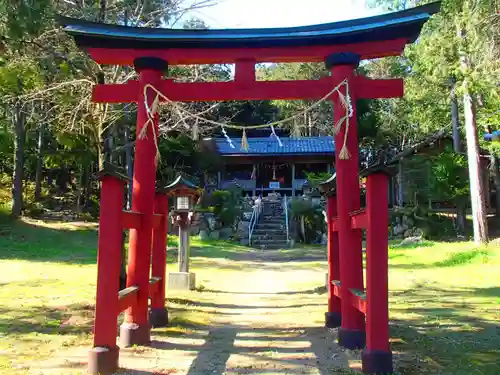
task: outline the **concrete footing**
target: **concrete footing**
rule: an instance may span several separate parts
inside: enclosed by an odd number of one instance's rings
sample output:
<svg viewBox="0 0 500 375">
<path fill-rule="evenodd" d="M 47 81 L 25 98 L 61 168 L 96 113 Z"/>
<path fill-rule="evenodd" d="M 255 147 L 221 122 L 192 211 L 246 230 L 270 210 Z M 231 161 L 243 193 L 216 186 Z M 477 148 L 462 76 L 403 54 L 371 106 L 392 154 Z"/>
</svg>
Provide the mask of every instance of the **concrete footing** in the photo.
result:
<svg viewBox="0 0 500 375">
<path fill-rule="evenodd" d="M 120 347 L 116 346 L 112 348 L 102 347 L 96 347 L 92 348 L 89 352 L 88 361 L 88 373 L 94 375 L 109 375 L 113 374 L 118 370 L 119 348 Z"/>
<path fill-rule="evenodd" d="M 169 320 L 168 315 L 168 311 L 164 308 L 151 308 L 150 312 L 149 313 L 149 322 L 152 327 L 164 327 L 168 325 Z"/>
<path fill-rule="evenodd" d="M 362 354 L 362 369 L 364 374 L 389 375 L 393 373 L 393 369 L 392 352 L 388 351 L 374 350 L 371 351 L 365 348 Z"/>
<path fill-rule="evenodd" d="M 120 327 L 120 345 L 124 347 L 130 347 L 136 345 L 146 345 L 150 343 L 150 328 L 149 324 L 144 325 L 140 325 L 133 323 L 123 323 Z"/>
<path fill-rule="evenodd" d="M 325 315 L 325 327 L 328 328 L 336 328 L 341 326 L 341 313 L 339 312 L 326 312 Z"/>
<path fill-rule="evenodd" d="M 365 331 L 359 330 L 353 330 L 341 328 L 340 327 L 338 335 L 338 344 L 343 347 L 351 350 L 364 348 L 366 343 L 366 335 Z"/>
<path fill-rule="evenodd" d="M 168 290 L 194 290 L 196 286 L 195 283 L 195 274 L 190 272 L 175 272 L 169 273 L 168 282 Z"/>
</svg>

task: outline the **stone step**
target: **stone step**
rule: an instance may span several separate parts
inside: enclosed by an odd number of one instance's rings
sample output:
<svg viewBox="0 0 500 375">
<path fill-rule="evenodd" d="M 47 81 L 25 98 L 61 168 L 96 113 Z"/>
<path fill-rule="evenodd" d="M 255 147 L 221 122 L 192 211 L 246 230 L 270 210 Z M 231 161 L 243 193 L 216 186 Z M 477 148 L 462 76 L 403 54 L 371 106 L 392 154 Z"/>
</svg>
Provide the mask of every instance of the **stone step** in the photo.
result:
<svg viewBox="0 0 500 375">
<path fill-rule="evenodd" d="M 280 229 L 285 230 L 286 226 L 285 227 L 285 223 L 273 223 L 261 222 L 257 224 L 256 223 L 255 229 L 259 229 L 280 230 Z"/>
<path fill-rule="evenodd" d="M 260 220 L 284 220 L 285 215 L 277 214 L 279 215 L 262 215 L 260 216 Z"/>
<path fill-rule="evenodd" d="M 284 219 L 282 220 L 272 219 L 274 220 L 266 220 L 262 219 L 258 221 L 257 224 L 283 224 L 283 225 L 285 224 L 285 220 Z"/>
<path fill-rule="evenodd" d="M 286 238 L 281 240 L 275 240 L 269 239 L 263 240 L 255 238 L 256 239 L 252 238 L 252 245 L 276 245 L 285 246 L 286 244 Z"/>
<path fill-rule="evenodd" d="M 271 233 L 275 234 L 286 233 L 286 229 L 284 226 L 268 227 L 263 226 L 265 227 L 260 226 L 262 227 L 255 227 L 253 231 L 253 233 Z"/>
<path fill-rule="evenodd" d="M 255 229 L 266 229 L 273 230 L 271 229 L 280 230 L 285 230 L 286 228 L 285 223 L 272 223 L 262 222 L 257 224 L 256 223 Z"/>
<path fill-rule="evenodd" d="M 288 247 L 288 245 L 285 240 L 285 242 L 279 242 L 269 243 L 265 244 L 255 243 L 252 241 L 251 247 L 259 249 L 284 249 Z"/>
<path fill-rule="evenodd" d="M 255 241 L 265 241 L 269 240 L 274 241 L 286 241 L 286 234 L 282 234 L 276 235 L 277 234 L 270 235 L 266 234 L 262 235 L 252 234 L 252 242 Z"/>
<path fill-rule="evenodd" d="M 286 230 L 285 229 L 277 228 L 261 228 L 255 227 L 253 234 L 257 235 L 262 234 L 268 234 L 272 235 L 277 234 L 282 234 L 286 232 Z"/>
</svg>

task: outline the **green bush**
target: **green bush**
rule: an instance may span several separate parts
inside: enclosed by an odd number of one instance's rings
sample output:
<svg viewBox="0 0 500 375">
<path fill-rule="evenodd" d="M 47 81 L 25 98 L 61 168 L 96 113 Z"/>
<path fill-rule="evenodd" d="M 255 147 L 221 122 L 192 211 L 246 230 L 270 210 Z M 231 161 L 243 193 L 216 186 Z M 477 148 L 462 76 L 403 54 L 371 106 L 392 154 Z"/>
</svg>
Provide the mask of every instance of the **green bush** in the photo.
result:
<svg viewBox="0 0 500 375">
<path fill-rule="evenodd" d="M 25 212 L 28 216 L 35 217 L 39 217 L 43 215 L 44 211 L 44 207 L 42 203 L 40 202 L 35 202 L 33 201 L 28 204 L 25 204 Z"/>
<path fill-rule="evenodd" d="M 312 243 L 317 237 L 318 232 L 324 232 L 326 228 L 326 225 L 324 221 L 324 217 L 321 206 L 313 206 L 311 199 L 295 198 L 290 201 L 290 214 L 294 224 L 293 226 L 296 239 L 300 239 L 305 243 Z"/>
<path fill-rule="evenodd" d="M 316 187 L 321 183 L 329 179 L 332 175 L 331 173 L 327 172 L 313 173 L 315 172 L 305 172 L 308 182 L 312 185 L 310 186 Z"/>
<path fill-rule="evenodd" d="M 399 208 L 396 210 L 392 211 L 391 218 L 391 223 L 400 222 L 403 217 L 410 228 L 407 229 L 415 231 L 415 228 L 419 230 L 424 238 L 430 240 L 434 240 L 450 238 L 456 236 L 456 229 L 454 228 L 453 221 L 449 218 L 443 215 L 434 214 L 423 206 L 418 205 L 411 207 Z"/>
<path fill-rule="evenodd" d="M 201 210 L 206 209 L 214 214 L 219 229 L 226 228 L 230 228 L 234 226 L 237 220 L 241 215 L 242 211 L 241 202 L 242 191 L 238 188 L 233 188 L 229 190 L 215 190 L 210 196 L 203 199 Z"/>
<path fill-rule="evenodd" d="M 10 213 L 11 215 L 11 205 L 10 203 L 0 202 L 0 225 L 8 224 L 10 222 L 11 218 Z"/>
</svg>

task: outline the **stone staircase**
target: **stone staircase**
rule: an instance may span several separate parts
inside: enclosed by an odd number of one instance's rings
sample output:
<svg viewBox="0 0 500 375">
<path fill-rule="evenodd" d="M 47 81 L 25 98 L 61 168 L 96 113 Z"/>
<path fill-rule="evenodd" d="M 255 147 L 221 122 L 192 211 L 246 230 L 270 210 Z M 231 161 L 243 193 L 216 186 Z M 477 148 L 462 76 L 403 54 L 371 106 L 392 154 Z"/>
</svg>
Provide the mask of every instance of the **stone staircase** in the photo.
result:
<svg viewBox="0 0 500 375">
<path fill-rule="evenodd" d="M 259 220 L 255 227 L 252 236 L 251 246 L 255 248 L 264 249 L 278 249 L 287 248 L 288 246 L 286 231 L 285 216 L 281 201 L 267 197 L 262 199 L 263 210 Z"/>
</svg>

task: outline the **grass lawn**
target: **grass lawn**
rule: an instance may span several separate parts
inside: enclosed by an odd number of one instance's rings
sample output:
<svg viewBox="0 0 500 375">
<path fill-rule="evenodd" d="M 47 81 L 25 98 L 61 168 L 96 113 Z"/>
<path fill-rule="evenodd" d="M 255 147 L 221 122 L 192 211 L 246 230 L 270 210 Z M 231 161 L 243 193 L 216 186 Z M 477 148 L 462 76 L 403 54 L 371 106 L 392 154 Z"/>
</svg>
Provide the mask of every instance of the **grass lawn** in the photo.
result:
<svg viewBox="0 0 500 375">
<path fill-rule="evenodd" d="M 500 247 L 493 245 L 483 249 L 476 249 L 472 243 L 437 243 L 427 242 L 416 246 L 390 248 L 390 300 L 392 345 L 398 372 L 402 374 L 500 374 Z M 22 375 L 30 373 L 27 364 L 47 359 L 55 352 L 65 347 L 90 347 L 96 272 L 95 266 L 97 233 L 94 225 L 47 223 L 25 219 L 16 223 L 3 223 L 0 227 L 0 335 L 0 374 Z M 212 289 L 226 290 L 225 279 L 241 274 L 250 280 L 252 271 L 247 262 L 251 254 L 247 248 L 219 242 L 202 244 L 193 239 L 193 268 L 196 272 L 198 283 L 207 293 L 191 293 L 187 298 L 170 301 L 170 309 L 175 312 L 172 326 L 162 332 L 166 335 L 181 335 L 189 330 L 190 325 L 208 325 L 213 318 L 214 310 L 191 312 L 190 308 L 197 300 L 210 301 Z M 298 290 L 318 290 L 326 268 L 324 248 L 308 247 L 284 251 L 280 254 L 289 258 L 297 275 L 312 269 L 314 278 L 298 278 L 292 287 Z M 304 324 L 319 324 L 323 309 L 320 305 L 316 314 L 319 319 Z M 169 263 L 175 262 L 175 256 L 170 254 Z M 297 295 L 297 303 L 301 303 L 301 295 Z"/>
</svg>

